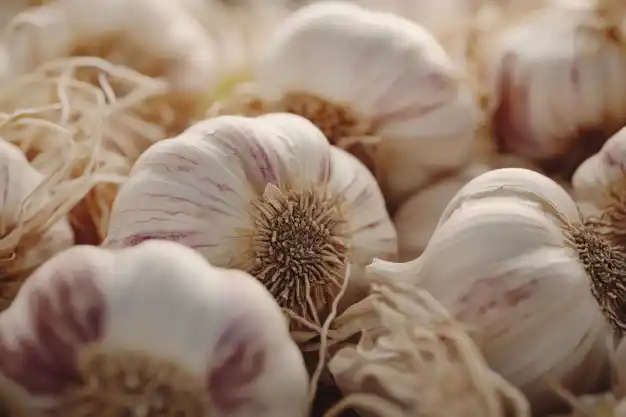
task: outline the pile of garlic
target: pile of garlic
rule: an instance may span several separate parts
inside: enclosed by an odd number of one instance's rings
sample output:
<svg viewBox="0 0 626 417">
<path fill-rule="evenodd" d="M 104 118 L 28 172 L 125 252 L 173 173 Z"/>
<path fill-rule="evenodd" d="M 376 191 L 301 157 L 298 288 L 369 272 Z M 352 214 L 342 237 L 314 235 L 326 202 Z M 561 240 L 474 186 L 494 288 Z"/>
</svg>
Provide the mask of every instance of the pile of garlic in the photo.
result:
<svg viewBox="0 0 626 417">
<path fill-rule="evenodd" d="M 337 417 L 350 409 L 362 417 L 523 417 L 623 415 L 626 398 L 626 197 L 626 88 L 620 87 L 626 62 L 626 7 L 621 0 L 334 0 L 317 2 L 193 0 L 51 0 L 25 6 L 0 32 L 0 176 L 6 192 L 0 194 L 0 412 L 15 416 Z"/>
</svg>

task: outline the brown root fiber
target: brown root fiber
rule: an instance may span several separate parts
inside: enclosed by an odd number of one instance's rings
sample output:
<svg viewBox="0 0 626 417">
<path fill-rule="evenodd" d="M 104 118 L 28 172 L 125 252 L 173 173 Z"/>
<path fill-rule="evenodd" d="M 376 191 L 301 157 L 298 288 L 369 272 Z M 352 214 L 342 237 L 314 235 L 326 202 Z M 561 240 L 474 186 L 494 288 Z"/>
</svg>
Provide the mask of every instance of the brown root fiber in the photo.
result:
<svg viewBox="0 0 626 417">
<path fill-rule="evenodd" d="M 359 309 L 364 320 L 359 322 L 358 315 L 352 319 L 364 331 L 358 345 L 343 348 L 330 359 L 329 367 L 346 398 L 327 413 L 325 417 L 336 417 L 347 407 L 366 412 L 360 415 L 392 417 L 440 416 L 501 417 L 506 415 L 530 417 L 529 405 L 523 395 L 489 368 L 479 351 L 463 328 L 425 291 L 389 282 L 373 283 L 371 296 L 360 302 Z"/>
<path fill-rule="evenodd" d="M 320 326 L 332 302 L 339 292 L 343 282 L 347 258 L 348 244 L 344 229 L 345 223 L 341 210 L 341 201 L 330 196 L 324 189 L 296 190 L 280 190 L 276 187 L 273 193 L 266 193 L 252 204 L 252 212 L 255 228 L 247 232 L 250 244 L 249 257 L 252 261 L 243 262 L 242 267 L 266 286 L 280 306 Z"/>
</svg>

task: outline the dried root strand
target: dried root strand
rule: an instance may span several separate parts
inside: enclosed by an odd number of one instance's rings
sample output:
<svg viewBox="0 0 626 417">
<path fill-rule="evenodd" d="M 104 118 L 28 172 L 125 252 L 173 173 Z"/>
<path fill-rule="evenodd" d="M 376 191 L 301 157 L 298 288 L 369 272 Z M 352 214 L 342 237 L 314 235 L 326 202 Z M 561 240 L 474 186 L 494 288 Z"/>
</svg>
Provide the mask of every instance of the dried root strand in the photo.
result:
<svg viewBox="0 0 626 417">
<path fill-rule="evenodd" d="M 48 62 L 33 72 L 14 79 L 0 90 L 0 126 L 0 136 L 22 148 L 32 160 L 33 165 L 46 174 L 56 173 L 59 160 L 68 159 L 67 153 L 71 147 L 72 156 L 67 168 L 74 183 L 84 181 L 85 190 L 80 192 L 80 204 L 72 203 L 73 209 L 71 215 L 79 243 L 99 244 L 106 230 L 110 209 L 119 184 L 123 182 L 137 157 L 152 144 L 167 137 L 168 133 L 164 127 L 176 117 L 162 98 L 168 92 L 165 82 L 148 77 L 128 68 L 95 57 L 81 57 Z M 91 75 L 85 80 L 85 74 Z"/>
<path fill-rule="evenodd" d="M 330 360 L 329 367 L 338 385 L 347 396 L 342 403 L 329 411 L 326 417 L 337 416 L 342 409 L 350 407 L 367 410 L 369 415 L 388 416 L 438 416 L 499 417 L 509 415 L 526 417 L 530 415 L 529 405 L 521 393 L 490 369 L 471 339 L 460 325 L 446 312 L 444 308 L 425 291 L 388 282 L 373 284 L 371 295 L 360 303 L 362 312 L 369 310 L 370 318 L 360 323 L 363 334 L 358 345 L 343 348 Z M 371 313 L 379 320 L 371 320 Z"/>
</svg>

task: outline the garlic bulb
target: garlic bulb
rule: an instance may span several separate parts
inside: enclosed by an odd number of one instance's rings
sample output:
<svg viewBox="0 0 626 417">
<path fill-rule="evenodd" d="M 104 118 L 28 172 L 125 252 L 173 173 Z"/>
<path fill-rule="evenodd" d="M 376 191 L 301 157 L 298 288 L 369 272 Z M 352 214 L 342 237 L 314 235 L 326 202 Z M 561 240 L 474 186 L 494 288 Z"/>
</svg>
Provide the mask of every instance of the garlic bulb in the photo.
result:
<svg viewBox="0 0 626 417">
<path fill-rule="evenodd" d="M 624 329 L 625 322 L 620 316 L 626 302 L 626 294 L 621 290 L 626 259 L 624 254 L 584 226 L 575 203 L 559 185 L 543 175 L 519 167 L 491 171 L 472 180 L 454 197 L 442 214 L 437 228 L 423 254 L 417 260 L 402 264 L 379 261 L 368 267 L 369 274 L 383 278 L 403 279 L 429 291 L 459 320 L 469 325 L 490 366 L 523 391 L 537 410 L 549 409 L 556 401 L 549 384 L 556 381 L 577 392 L 595 388 L 607 359 L 604 339 L 606 328 L 601 309 L 617 331 Z"/>
<path fill-rule="evenodd" d="M 488 167 L 480 165 L 473 165 L 457 175 L 442 180 L 418 192 L 401 205 L 393 218 L 398 238 L 398 261 L 403 262 L 417 258 L 425 249 L 436 227 L 441 214 L 455 194 L 470 180 L 483 173 L 488 171 Z"/>
<path fill-rule="evenodd" d="M 623 128 L 606 142 L 600 151 L 586 160 L 576 171 L 572 179 L 573 193 L 580 207 L 588 222 L 616 244 L 625 245 L 626 225 L 625 221 L 626 201 L 623 196 L 626 183 L 626 128 Z"/>
<path fill-rule="evenodd" d="M 172 123 L 186 126 L 189 117 L 197 112 L 197 107 L 206 101 L 205 95 L 212 90 L 217 82 L 218 72 L 213 42 L 200 23 L 181 5 L 175 1 L 141 0 L 126 1 L 122 0 L 58 0 L 42 6 L 30 8 L 17 16 L 7 28 L 0 40 L 0 48 L 5 48 L 10 63 L 6 74 L 0 74 L 0 80 L 12 79 L 47 62 L 71 56 L 97 56 L 118 64 L 123 64 L 140 72 L 155 77 L 163 77 L 168 81 L 169 93 L 167 100 L 172 103 L 177 116 L 184 119 Z M 123 84 L 111 86 L 116 93 L 127 91 Z M 87 74 L 97 82 L 99 77 Z"/>
<path fill-rule="evenodd" d="M 443 49 L 427 31 L 409 21 L 395 15 L 367 10 L 352 4 L 336 2 L 323 2 L 304 7 L 287 18 L 269 42 L 260 62 L 252 84 L 245 85 L 229 99 L 217 104 L 210 110 L 210 114 L 245 114 L 252 115 L 280 111 L 298 114 L 309 119 L 321 129 L 332 144 L 351 151 L 374 172 L 389 203 L 393 206 L 435 176 L 458 167 L 469 158 L 474 134 L 480 120 L 480 112 L 471 92 L 462 82 L 462 76 Z"/>
<path fill-rule="evenodd" d="M 26 275 L 57 252 L 74 245 L 74 236 L 67 217 L 58 211 L 60 197 L 52 194 L 51 183 L 40 173 L 31 166 L 20 149 L 0 139 L 0 277 L 3 281 L 0 285 L 0 311 L 5 309 L 15 295 Z"/>
<path fill-rule="evenodd" d="M 28 393 L 45 415 L 80 416 L 118 415 L 203 416 L 305 416 L 307 411 L 307 376 L 302 357 L 290 337 L 280 311 L 264 288 L 243 272 L 212 267 L 193 251 L 171 242 L 150 242 L 134 248 L 114 251 L 88 246 L 78 246 L 61 253 L 37 270 L 24 285 L 11 307 L 0 316 L 0 373 Z"/>
<path fill-rule="evenodd" d="M 622 94 L 625 87 L 622 75 L 626 69 L 626 45 L 617 19 L 605 12 L 604 2 L 592 0 L 557 1 L 517 19 L 513 25 L 507 26 L 501 31 L 487 31 L 479 43 L 478 54 L 484 76 L 489 84 L 489 112 L 492 118 L 493 132 L 503 148 L 538 161 L 546 161 L 558 158 L 572 160 L 566 163 L 574 166 L 591 153 L 598 149 L 604 139 L 603 135 L 612 133 L 626 122 L 626 95 Z"/>
<path fill-rule="evenodd" d="M 155 144 L 142 155 L 135 165 L 128 181 L 121 188 L 113 206 L 105 247 L 126 247 L 148 239 L 171 239 L 194 248 L 215 265 L 242 269 L 259 279 L 275 297 L 279 305 L 319 325 L 322 317 L 329 309 L 343 282 L 348 262 L 369 262 L 372 257 L 393 258 L 396 253 L 396 235 L 377 184 L 365 167 L 349 154 L 330 146 L 322 133 L 306 119 L 292 114 L 271 114 L 255 118 L 236 116 L 221 116 L 195 124 L 178 137 Z"/>
</svg>

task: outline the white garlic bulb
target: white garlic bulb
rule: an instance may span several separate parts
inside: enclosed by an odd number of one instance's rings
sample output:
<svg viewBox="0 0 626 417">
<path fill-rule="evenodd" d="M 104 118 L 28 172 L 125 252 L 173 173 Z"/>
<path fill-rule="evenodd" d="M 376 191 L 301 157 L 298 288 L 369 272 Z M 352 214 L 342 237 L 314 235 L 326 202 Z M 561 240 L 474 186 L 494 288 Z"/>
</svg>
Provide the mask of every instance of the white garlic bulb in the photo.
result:
<svg viewBox="0 0 626 417">
<path fill-rule="evenodd" d="M 601 375 L 606 359 L 604 340 L 606 326 L 601 310 L 619 332 L 626 323 L 619 316 L 626 301 L 626 293 L 619 290 L 626 258 L 583 224 L 575 203 L 559 185 L 543 175 L 519 167 L 491 171 L 472 180 L 454 197 L 442 214 L 439 224 L 425 251 L 417 260 L 402 264 L 379 261 L 368 267 L 370 274 L 411 282 L 429 291 L 456 317 L 469 325 L 490 366 L 523 391 L 537 410 L 549 409 L 556 400 L 549 382 L 558 382 L 575 391 L 585 391 L 594 387 Z"/>
<path fill-rule="evenodd" d="M 57 252 L 74 245 L 74 234 L 66 216 L 58 210 L 60 197 L 52 195 L 51 185 L 44 176 L 30 165 L 22 151 L 16 146 L 0 139 L 0 269 L 3 279 L 0 289 L 0 310 L 4 309 L 15 295 L 23 278 L 30 272 Z"/>
<path fill-rule="evenodd" d="M 466 183 L 477 176 L 489 170 L 487 166 L 473 165 L 460 173 L 442 180 L 419 191 L 402 204 L 393 217 L 394 224 L 396 228 L 398 239 L 398 260 L 402 262 L 409 261 L 418 257 L 425 249 L 436 227 L 440 217 L 449 202 Z"/>
<path fill-rule="evenodd" d="M 259 279 L 270 291 L 280 305 L 319 325 L 342 285 L 348 262 L 369 262 L 373 257 L 394 258 L 397 252 L 395 231 L 386 211 L 380 190 L 368 170 L 351 155 L 329 145 L 323 134 L 308 120 L 292 114 L 271 114 L 255 118 L 236 116 L 222 116 L 198 123 L 177 137 L 156 143 L 142 155 L 135 165 L 129 179 L 121 188 L 113 206 L 108 233 L 104 246 L 115 247 L 130 246 L 147 239 L 173 240 L 194 248 L 215 265 L 242 269 Z"/>
<path fill-rule="evenodd" d="M 0 373 L 30 395 L 34 404 L 51 415 L 74 416 L 128 415 L 197 416 L 257 416 L 304 417 L 307 412 L 307 393 L 308 377 L 301 354 L 291 339 L 281 312 L 265 289 L 244 272 L 213 267 L 192 250 L 171 242 L 148 242 L 135 248 L 114 251 L 88 246 L 77 246 L 54 257 L 27 280 L 11 307 L 0 316 Z"/>
<path fill-rule="evenodd" d="M 462 81 L 463 75 L 431 34 L 416 24 L 392 14 L 371 11 L 352 4 L 336 2 L 323 2 L 304 7 L 287 18 L 270 41 L 258 65 L 253 84 L 242 87 L 239 93 L 214 107 L 209 114 L 257 114 L 275 111 L 285 111 L 306 117 L 321 129 L 332 144 L 348 150 L 373 170 L 388 201 L 394 205 L 430 180 L 434 175 L 457 168 L 469 158 L 475 132 L 481 118 L 480 111 L 471 91 Z"/>
<path fill-rule="evenodd" d="M 623 128 L 606 142 L 600 151 L 589 158 L 578 167 L 572 179 L 573 194 L 588 222 L 616 243 L 622 245 L 626 244 L 624 237 L 626 230 L 625 216 L 626 210 L 626 201 L 623 196 L 626 185 L 626 128 Z"/>
<path fill-rule="evenodd" d="M 503 147 L 518 154 L 541 161 L 557 158 L 572 158 L 586 147 L 598 149 L 594 142 L 603 141 L 591 133 L 611 133 L 626 123 L 626 96 L 621 92 L 626 88 L 622 74 L 626 71 L 626 40 L 620 33 L 619 24 L 594 0 L 569 1 L 556 1 L 515 20 L 514 24 L 506 26 L 501 30 L 487 31 L 480 42 L 478 57 L 488 84 L 489 110 L 492 120 L 494 134 Z"/>
</svg>

